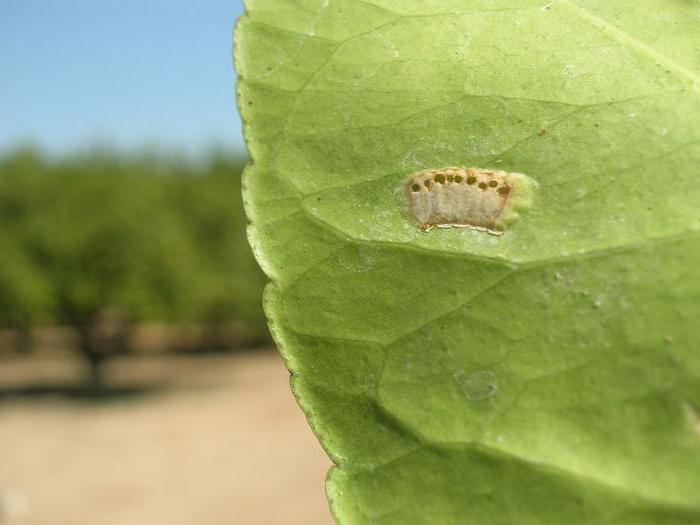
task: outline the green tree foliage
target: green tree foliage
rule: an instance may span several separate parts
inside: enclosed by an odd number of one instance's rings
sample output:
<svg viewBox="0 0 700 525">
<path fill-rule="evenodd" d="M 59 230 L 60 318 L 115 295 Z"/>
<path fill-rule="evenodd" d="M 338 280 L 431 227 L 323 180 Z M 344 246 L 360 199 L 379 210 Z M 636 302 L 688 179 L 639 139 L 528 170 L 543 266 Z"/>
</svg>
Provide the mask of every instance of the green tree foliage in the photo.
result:
<svg viewBox="0 0 700 525">
<path fill-rule="evenodd" d="M 0 325 L 25 329 L 37 323 L 51 322 L 73 326 L 82 334 L 83 353 L 98 361 L 108 349 L 95 334 L 100 322 L 126 327 L 138 322 L 157 321 L 214 325 L 235 321 L 250 335 L 264 337 L 265 329 L 259 301 L 263 281 L 245 240 L 245 221 L 240 194 L 240 174 L 245 160 L 214 152 L 204 162 L 194 163 L 173 156 L 147 155 L 129 157 L 96 151 L 59 160 L 48 160 L 30 148 L 10 153 L 0 160 L 0 192 L 3 202 L 0 208 Z"/>
</svg>

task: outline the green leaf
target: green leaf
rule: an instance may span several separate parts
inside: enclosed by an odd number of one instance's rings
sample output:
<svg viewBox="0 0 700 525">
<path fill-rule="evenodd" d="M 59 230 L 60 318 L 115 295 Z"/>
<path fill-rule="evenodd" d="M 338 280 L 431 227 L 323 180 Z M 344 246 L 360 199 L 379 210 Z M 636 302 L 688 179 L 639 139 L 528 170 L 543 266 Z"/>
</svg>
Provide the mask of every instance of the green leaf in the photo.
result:
<svg viewBox="0 0 700 525">
<path fill-rule="evenodd" d="M 700 524 L 700 205 L 700 87 L 700 3 L 689 0 L 250 0 L 235 33 L 239 101 L 252 162 L 244 182 L 251 243 L 270 279 L 264 303 L 277 342 L 292 374 L 292 387 L 316 434 L 336 465 L 326 487 L 334 514 L 340 524 Z M 445 166 L 481 167 L 525 174 L 539 184 L 532 206 L 499 237 L 464 228 L 420 231 L 407 214 L 401 196 L 409 173 Z"/>
</svg>

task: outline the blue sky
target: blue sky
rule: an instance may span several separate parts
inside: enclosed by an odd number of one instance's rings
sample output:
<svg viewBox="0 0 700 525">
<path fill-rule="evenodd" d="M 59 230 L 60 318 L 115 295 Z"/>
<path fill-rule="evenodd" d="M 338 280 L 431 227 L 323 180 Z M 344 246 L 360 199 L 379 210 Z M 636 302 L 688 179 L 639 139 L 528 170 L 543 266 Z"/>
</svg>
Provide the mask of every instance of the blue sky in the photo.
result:
<svg viewBox="0 0 700 525">
<path fill-rule="evenodd" d="M 241 0 L 0 0 L 0 151 L 31 140 L 53 154 L 71 151 L 96 143 L 129 150 L 155 145 L 196 154 L 213 145 L 243 149 L 240 127 L 235 105 L 231 50 L 232 25 L 243 9 Z"/>
</svg>

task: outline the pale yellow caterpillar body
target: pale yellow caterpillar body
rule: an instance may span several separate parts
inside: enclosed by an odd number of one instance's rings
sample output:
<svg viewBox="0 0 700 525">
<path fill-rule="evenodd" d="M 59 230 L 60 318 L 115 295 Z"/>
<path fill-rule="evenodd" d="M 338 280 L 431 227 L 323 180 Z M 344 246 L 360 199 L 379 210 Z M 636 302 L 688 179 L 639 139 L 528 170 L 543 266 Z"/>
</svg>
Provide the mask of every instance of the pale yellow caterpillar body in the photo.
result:
<svg viewBox="0 0 700 525">
<path fill-rule="evenodd" d="M 418 226 L 425 232 L 435 228 L 467 228 L 485 231 L 500 236 L 509 224 L 519 217 L 519 212 L 530 207 L 536 183 L 524 174 L 507 172 L 498 170 L 475 168 L 448 167 L 436 169 L 428 169 L 412 174 L 406 182 L 406 191 L 409 213 Z"/>
</svg>

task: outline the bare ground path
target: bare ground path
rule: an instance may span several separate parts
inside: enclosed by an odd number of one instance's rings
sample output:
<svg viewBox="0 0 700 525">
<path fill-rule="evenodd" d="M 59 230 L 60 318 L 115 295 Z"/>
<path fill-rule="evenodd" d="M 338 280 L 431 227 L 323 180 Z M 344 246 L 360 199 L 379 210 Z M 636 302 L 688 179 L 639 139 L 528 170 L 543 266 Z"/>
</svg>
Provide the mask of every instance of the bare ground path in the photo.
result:
<svg viewBox="0 0 700 525">
<path fill-rule="evenodd" d="M 329 463 L 290 394 L 287 372 L 276 354 L 268 351 L 229 356 L 141 358 L 135 367 L 133 361 L 115 362 L 110 373 L 119 382 L 166 382 L 169 386 L 164 392 L 105 403 L 91 403 L 55 398 L 29 400 L 24 397 L 0 399 L 0 525 L 328 525 L 332 523 L 324 496 L 324 479 Z M 0 362 L 0 389 L 27 377 L 49 377 L 50 363 L 4 362 Z"/>
</svg>

